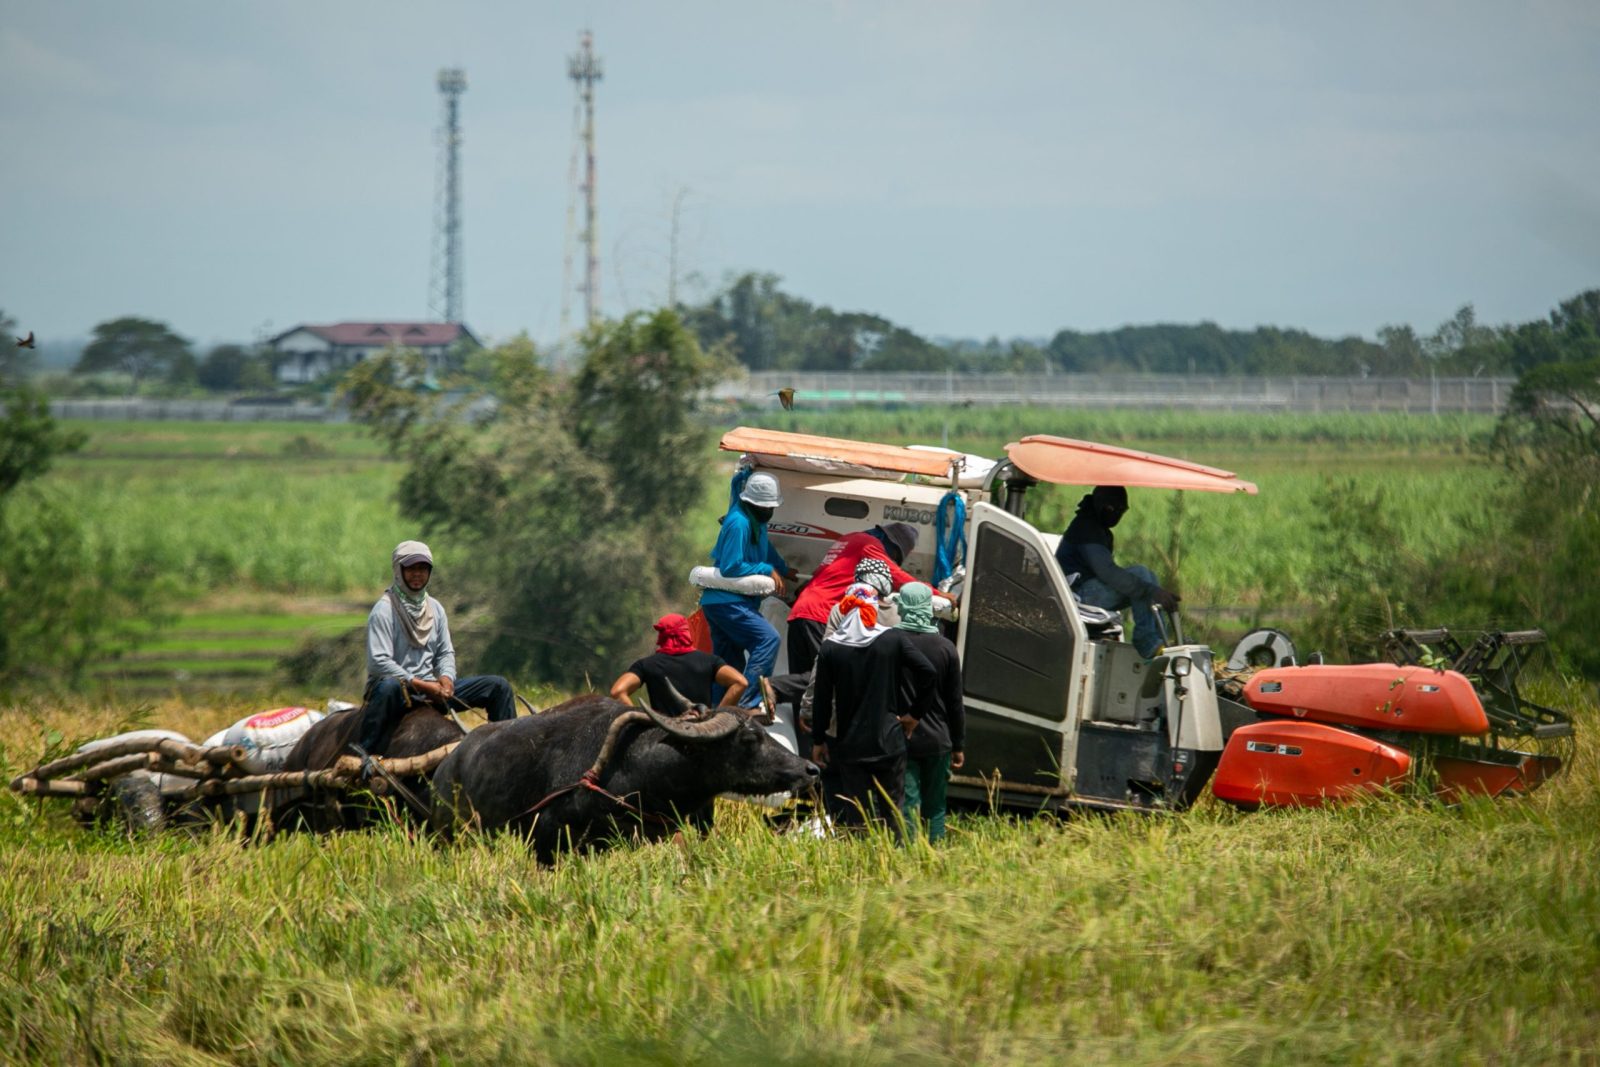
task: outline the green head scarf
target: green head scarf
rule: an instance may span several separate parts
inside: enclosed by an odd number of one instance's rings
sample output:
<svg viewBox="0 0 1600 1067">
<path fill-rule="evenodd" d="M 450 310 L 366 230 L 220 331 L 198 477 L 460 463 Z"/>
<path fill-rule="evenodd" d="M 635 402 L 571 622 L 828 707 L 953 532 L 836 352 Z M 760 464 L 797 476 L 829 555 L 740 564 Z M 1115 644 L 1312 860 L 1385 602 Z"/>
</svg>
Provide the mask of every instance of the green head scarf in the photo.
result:
<svg viewBox="0 0 1600 1067">
<path fill-rule="evenodd" d="M 933 595 L 930 586 L 920 582 L 909 582 L 898 591 L 897 602 L 900 618 L 897 628 L 909 631 L 923 633 L 933 633 L 938 631 L 933 615 Z"/>
</svg>

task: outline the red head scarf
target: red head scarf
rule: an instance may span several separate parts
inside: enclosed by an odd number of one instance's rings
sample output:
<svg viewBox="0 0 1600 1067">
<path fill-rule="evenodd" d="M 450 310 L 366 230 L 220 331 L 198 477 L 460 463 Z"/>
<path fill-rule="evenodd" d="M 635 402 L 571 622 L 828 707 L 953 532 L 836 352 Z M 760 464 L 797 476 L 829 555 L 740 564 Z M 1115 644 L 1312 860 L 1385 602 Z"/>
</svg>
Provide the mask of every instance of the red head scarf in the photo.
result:
<svg viewBox="0 0 1600 1067">
<path fill-rule="evenodd" d="M 682 614 L 670 614 L 662 616 L 653 626 L 657 633 L 657 651 L 672 655 L 680 655 L 696 650 L 690 631 L 688 621 Z"/>
<path fill-rule="evenodd" d="M 876 603 L 859 596 L 851 595 L 843 598 L 838 605 L 842 614 L 846 615 L 853 610 L 858 611 L 863 625 L 869 630 L 877 625 L 878 608 Z"/>
</svg>

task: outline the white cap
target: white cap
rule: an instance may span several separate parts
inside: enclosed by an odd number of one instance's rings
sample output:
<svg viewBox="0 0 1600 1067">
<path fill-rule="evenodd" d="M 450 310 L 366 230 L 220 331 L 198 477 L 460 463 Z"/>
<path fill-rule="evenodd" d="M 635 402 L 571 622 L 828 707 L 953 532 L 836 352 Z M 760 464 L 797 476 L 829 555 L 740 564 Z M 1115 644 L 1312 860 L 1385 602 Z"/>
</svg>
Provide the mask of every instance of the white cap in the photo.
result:
<svg viewBox="0 0 1600 1067">
<path fill-rule="evenodd" d="M 778 508 L 782 503 L 782 497 L 777 481 L 772 475 L 763 473 L 754 473 L 747 480 L 740 495 L 740 500 L 757 507 Z"/>
</svg>

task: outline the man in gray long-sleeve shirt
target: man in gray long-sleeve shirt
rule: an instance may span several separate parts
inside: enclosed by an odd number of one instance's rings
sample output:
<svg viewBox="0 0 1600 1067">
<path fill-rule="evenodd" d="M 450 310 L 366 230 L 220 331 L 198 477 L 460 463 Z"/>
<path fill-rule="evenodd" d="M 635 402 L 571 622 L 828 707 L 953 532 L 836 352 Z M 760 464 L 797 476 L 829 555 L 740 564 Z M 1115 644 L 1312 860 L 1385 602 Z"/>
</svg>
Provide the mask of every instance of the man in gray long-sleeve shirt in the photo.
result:
<svg viewBox="0 0 1600 1067">
<path fill-rule="evenodd" d="M 427 544 L 407 540 L 396 547 L 392 557 L 393 584 L 370 610 L 367 627 L 367 682 L 359 744 L 370 754 L 382 754 L 394 724 L 416 703 L 428 703 L 437 707 L 484 708 L 491 722 L 515 717 L 514 695 L 507 680 L 498 676 L 475 676 L 456 680 L 456 659 L 443 606 L 425 591 L 432 575 L 432 556 Z"/>
<path fill-rule="evenodd" d="M 1114 536 L 1111 531 L 1128 509 L 1127 491 L 1123 486 L 1098 486 L 1080 500 L 1075 517 L 1064 532 L 1055 555 L 1080 602 L 1113 611 L 1131 609 L 1134 621 L 1133 643 L 1141 655 L 1151 659 L 1166 641 L 1163 630 L 1152 609 L 1152 604 L 1170 613 L 1176 610 L 1181 598 L 1161 586 L 1152 571 L 1142 565 L 1118 566 L 1113 560 Z"/>
</svg>

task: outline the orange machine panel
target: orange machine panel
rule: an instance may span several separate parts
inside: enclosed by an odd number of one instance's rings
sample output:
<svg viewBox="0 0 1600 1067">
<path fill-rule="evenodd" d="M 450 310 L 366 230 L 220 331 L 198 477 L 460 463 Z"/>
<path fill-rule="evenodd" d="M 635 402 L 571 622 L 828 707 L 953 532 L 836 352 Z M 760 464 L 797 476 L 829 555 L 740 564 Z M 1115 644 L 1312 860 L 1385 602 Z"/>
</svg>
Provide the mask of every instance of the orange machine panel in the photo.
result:
<svg viewBox="0 0 1600 1067">
<path fill-rule="evenodd" d="M 1417 666 L 1364 664 L 1360 665 L 1318 665 L 1264 669 L 1252 676 L 1245 688 L 1245 699 L 1257 712 L 1376 730 L 1389 730 L 1474 737 L 1488 732 L 1489 724 L 1484 709 L 1468 678 L 1458 673 Z"/>
<path fill-rule="evenodd" d="M 1527 793 L 1560 770 L 1561 762 L 1558 758 L 1530 753 L 1508 752 L 1501 759 L 1494 761 L 1445 756 L 1434 757 L 1434 767 L 1437 777 L 1437 793 L 1444 800 L 1454 803 L 1469 795 L 1496 796 L 1506 793 Z"/>
<path fill-rule="evenodd" d="M 1241 808 L 1315 806 L 1401 783 L 1409 773 L 1412 758 L 1405 750 L 1335 727 L 1306 722 L 1268 721 L 1241 727 L 1231 735 L 1211 783 L 1214 795 Z"/>
</svg>

